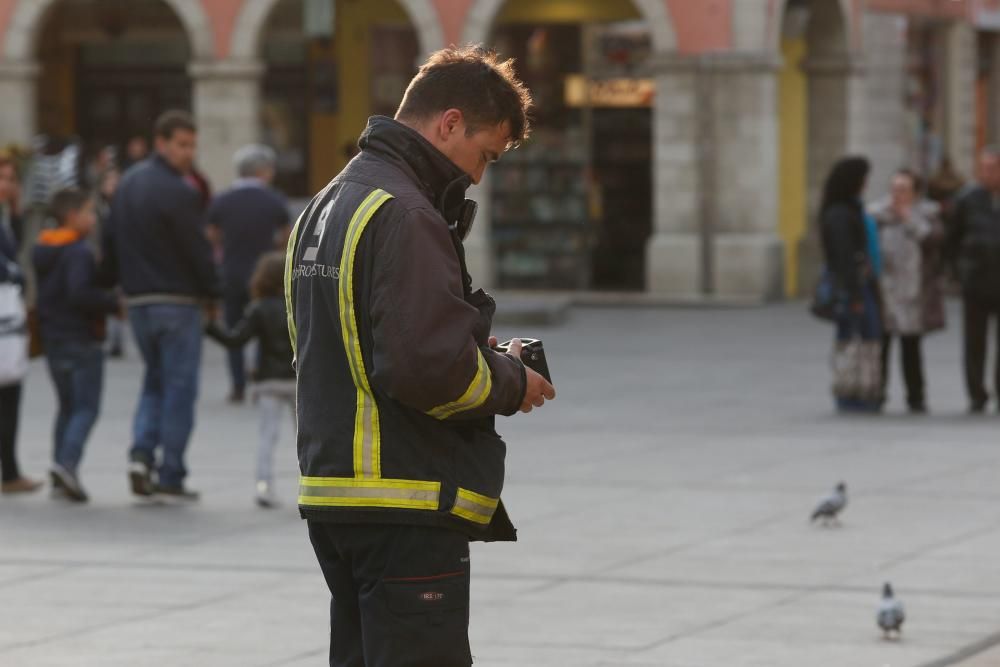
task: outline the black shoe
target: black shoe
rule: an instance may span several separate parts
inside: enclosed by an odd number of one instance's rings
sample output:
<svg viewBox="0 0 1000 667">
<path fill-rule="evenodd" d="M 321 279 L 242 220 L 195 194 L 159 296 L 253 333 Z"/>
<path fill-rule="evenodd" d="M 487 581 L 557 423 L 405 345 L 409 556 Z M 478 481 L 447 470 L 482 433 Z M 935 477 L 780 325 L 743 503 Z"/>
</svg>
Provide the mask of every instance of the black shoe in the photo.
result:
<svg viewBox="0 0 1000 667">
<path fill-rule="evenodd" d="M 245 394 L 244 390 L 233 390 L 227 398 L 228 402 L 234 404 L 243 404 L 245 401 Z"/>
<path fill-rule="evenodd" d="M 158 499 L 168 502 L 185 503 L 191 503 L 198 502 L 200 495 L 197 491 L 187 489 L 182 486 L 166 486 L 157 484 L 155 487 L 155 494 Z"/>
<path fill-rule="evenodd" d="M 129 468 L 129 478 L 132 493 L 137 496 L 146 497 L 152 496 L 154 492 L 154 486 L 152 476 L 152 469 L 150 465 L 143 461 L 134 458 L 130 461 Z"/>
<path fill-rule="evenodd" d="M 970 414 L 981 414 L 985 412 L 986 404 L 987 403 L 984 399 L 980 401 L 974 401 L 970 404 L 969 411 Z"/>
<path fill-rule="evenodd" d="M 928 412 L 926 405 L 922 403 L 917 404 L 913 404 L 908 407 L 910 413 L 916 415 L 926 415 Z"/>
<path fill-rule="evenodd" d="M 53 464 L 50 473 L 51 482 L 54 490 L 58 490 L 58 495 L 73 502 L 81 503 L 85 503 L 89 500 L 88 496 L 80 484 L 76 476 L 58 464 Z"/>
</svg>

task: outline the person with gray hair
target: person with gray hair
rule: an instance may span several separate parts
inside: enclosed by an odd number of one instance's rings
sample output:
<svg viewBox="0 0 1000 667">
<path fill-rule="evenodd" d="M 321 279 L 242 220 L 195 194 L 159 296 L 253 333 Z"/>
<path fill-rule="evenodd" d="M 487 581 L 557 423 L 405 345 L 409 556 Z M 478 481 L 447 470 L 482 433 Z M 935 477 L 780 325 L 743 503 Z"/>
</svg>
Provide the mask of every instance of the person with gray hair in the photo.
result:
<svg viewBox="0 0 1000 667">
<path fill-rule="evenodd" d="M 946 256 L 962 287 L 964 331 L 964 367 L 971 414 L 983 413 L 990 398 L 984 381 L 989 323 L 991 319 L 1000 319 L 1000 146 L 988 146 L 980 152 L 978 182 L 961 193 L 951 215 L 946 246 Z M 994 391 L 1000 393 L 1000 357 L 994 366 Z M 1000 334 L 996 347 L 1000 351 Z"/>
<path fill-rule="evenodd" d="M 249 302 L 249 282 L 258 260 L 264 253 L 281 248 L 289 232 L 290 217 L 286 199 L 271 187 L 276 173 L 276 156 L 274 150 L 264 144 L 250 144 L 236 151 L 233 159 L 238 178 L 229 189 L 221 193 L 213 200 L 207 215 L 210 231 L 221 242 L 224 312 L 227 326 L 232 327 L 238 323 Z M 242 348 L 230 348 L 229 353 L 229 365 L 232 385 L 229 400 L 235 403 L 243 402 L 246 384 L 246 373 Z"/>
<path fill-rule="evenodd" d="M 268 146 L 261 144 L 250 144 L 237 150 L 234 155 L 234 162 L 238 176 L 247 179 L 256 178 L 270 183 L 274 176 L 276 161 L 276 152 Z"/>
</svg>

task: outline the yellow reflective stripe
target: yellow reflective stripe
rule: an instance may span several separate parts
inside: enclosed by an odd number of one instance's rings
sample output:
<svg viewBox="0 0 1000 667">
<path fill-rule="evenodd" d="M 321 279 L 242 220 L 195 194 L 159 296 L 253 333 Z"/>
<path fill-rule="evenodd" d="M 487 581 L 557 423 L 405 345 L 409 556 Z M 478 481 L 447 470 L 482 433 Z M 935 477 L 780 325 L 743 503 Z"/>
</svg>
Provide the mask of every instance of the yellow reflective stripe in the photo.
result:
<svg viewBox="0 0 1000 667">
<path fill-rule="evenodd" d="M 395 508 L 435 510 L 439 507 L 440 483 L 414 480 L 403 480 L 301 477 L 298 504 L 305 506 L 391 507 Z"/>
<path fill-rule="evenodd" d="M 368 223 L 380 206 L 393 196 L 377 188 L 365 198 L 352 217 L 347 230 L 340 265 L 340 317 L 343 339 L 348 362 L 357 390 L 354 441 L 354 476 L 361 478 L 380 478 L 380 431 L 378 411 L 368 380 L 362 355 L 355 310 L 353 276 L 357 249 L 362 235 Z"/>
<path fill-rule="evenodd" d="M 284 274 L 283 279 L 287 324 L 290 340 L 294 355 L 297 351 L 297 330 L 294 319 L 292 300 L 292 277 L 294 270 L 296 242 L 298 228 L 304 214 L 304 210 L 295 223 L 289 237 L 286 248 Z"/>
<path fill-rule="evenodd" d="M 467 520 L 484 525 L 490 522 L 499 502 L 499 498 L 491 498 L 459 487 L 454 506 L 451 513 Z"/>
<path fill-rule="evenodd" d="M 434 408 L 426 413 L 437 419 L 443 420 L 459 412 L 472 410 L 482 405 L 488 398 L 492 389 L 492 375 L 487 363 L 481 351 L 477 349 L 477 372 L 464 394 L 457 400 Z"/>
</svg>

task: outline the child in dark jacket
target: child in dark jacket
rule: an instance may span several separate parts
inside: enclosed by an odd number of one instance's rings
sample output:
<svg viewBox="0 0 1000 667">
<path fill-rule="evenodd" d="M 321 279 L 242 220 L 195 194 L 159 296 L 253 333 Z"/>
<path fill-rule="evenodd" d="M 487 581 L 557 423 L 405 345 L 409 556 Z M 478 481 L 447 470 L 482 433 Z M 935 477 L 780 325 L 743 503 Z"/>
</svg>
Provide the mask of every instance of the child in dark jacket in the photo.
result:
<svg viewBox="0 0 1000 667">
<path fill-rule="evenodd" d="M 258 352 L 253 391 L 260 415 L 256 495 L 258 505 L 266 508 L 275 507 L 273 476 L 273 457 L 278 440 L 282 409 L 290 409 L 294 429 L 295 411 L 295 375 L 293 367 L 293 353 L 287 327 L 287 319 L 283 294 L 284 256 L 279 251 L 262 255 L 257 264 L 250 283 L 251 301 L 240 320 L 231 331 L 214 322 L 209 322 L 205 332 L 214 339 L 229 347 L 239 347 L 254 339 L 258 340 Z"/>
<path fill-rule="evenodd" d="M 49 208 L 59 227 L 42 231 L 33 250 L 33 262 L 38 282 L 37 309 L 41 336 L 58 403 L 54 434 L 54 451 L 51 475 L 54 496 L 85 503 L 88 498 L 79 480 L 78 471 L 87 439 L 99 413 L 103 379 L 103 356 L 102 345 L 105 316 L 119 310 L 118 300 L 112 292 L 98 287 L 95 256 L 87 240 L 96 223 L 95 204 L 89 195 L 74 187 L 56 192 Z"/>
</svg>

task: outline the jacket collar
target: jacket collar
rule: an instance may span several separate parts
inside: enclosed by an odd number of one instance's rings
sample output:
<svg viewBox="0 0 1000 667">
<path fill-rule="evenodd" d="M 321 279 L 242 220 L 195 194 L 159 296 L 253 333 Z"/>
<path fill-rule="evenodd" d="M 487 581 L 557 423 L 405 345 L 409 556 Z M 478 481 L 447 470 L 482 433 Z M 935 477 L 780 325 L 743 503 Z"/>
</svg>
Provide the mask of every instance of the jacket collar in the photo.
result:
<svg viewBox="0 0 1000 667">
<path fill-rule="evenodd" d="M 152 155 L 149 159 L 155 164 L 168 170 L 179 177 L 183 177 L 184 175 L 172 165 L 159 153 L 154 151 Z"/>
<path fill-rule="evenodd" d="M 359 147 L 364 151 L 371 151 L 395 163 L 411 175 L 438 210 L 443 214 L 449 223 L 455 219 L 461 206 L 464 202 L 465 192 L 472 183 L 472 178 L 417 132 L 411 128 L 385 116 L 373 116 L 359 139 Z"/>
</svg>

